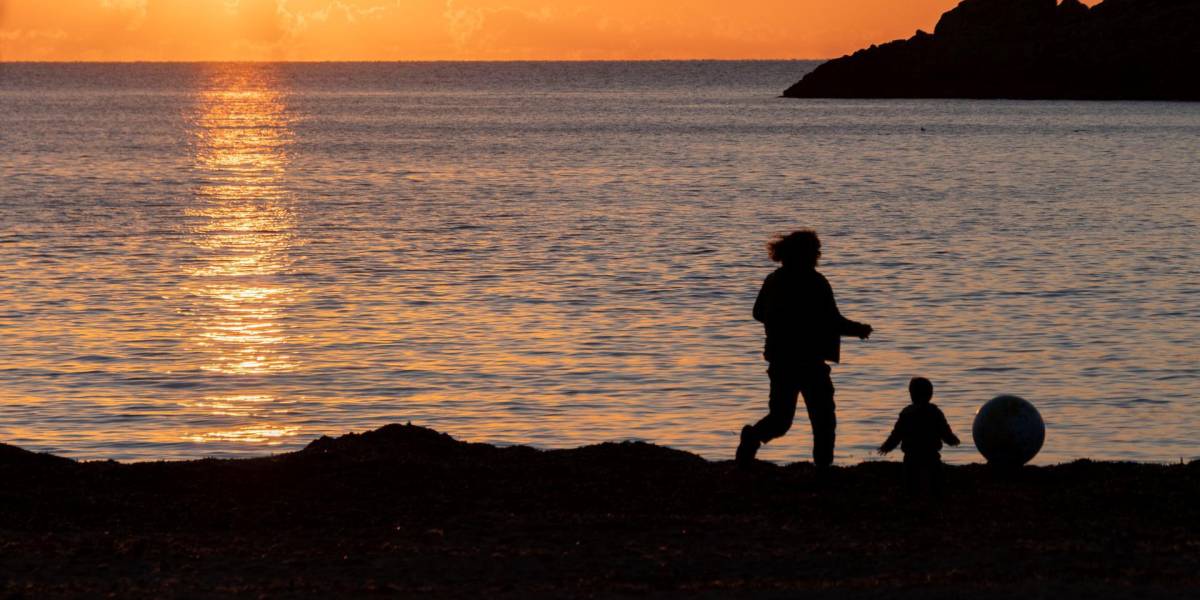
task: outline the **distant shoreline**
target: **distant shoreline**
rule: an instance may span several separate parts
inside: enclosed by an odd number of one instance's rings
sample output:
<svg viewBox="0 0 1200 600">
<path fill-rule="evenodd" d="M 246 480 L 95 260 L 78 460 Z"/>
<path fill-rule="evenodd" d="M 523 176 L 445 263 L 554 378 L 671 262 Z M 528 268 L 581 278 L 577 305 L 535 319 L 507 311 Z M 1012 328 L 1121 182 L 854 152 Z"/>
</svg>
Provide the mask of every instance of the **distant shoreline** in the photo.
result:
<svg viewBox="0 0 1200 600">
<path fill-rule="evenodd" d="M 783 92 L 785 98 L 952 98 L 971 99 L 1200 101 L 1200 84 L 1180 66 L 1200 61 L 1200 45 L 1196 44 L 1193 26 L 1200 18 L 1200 0 L 1179 0 L 1175 2 L 1108 0 L 1089 7 L 1078 0 L 964 0 L 942 15 L 932 34 L 919 30 L 910 38 L 874 45 L 822 64 Z"/>
</svg>

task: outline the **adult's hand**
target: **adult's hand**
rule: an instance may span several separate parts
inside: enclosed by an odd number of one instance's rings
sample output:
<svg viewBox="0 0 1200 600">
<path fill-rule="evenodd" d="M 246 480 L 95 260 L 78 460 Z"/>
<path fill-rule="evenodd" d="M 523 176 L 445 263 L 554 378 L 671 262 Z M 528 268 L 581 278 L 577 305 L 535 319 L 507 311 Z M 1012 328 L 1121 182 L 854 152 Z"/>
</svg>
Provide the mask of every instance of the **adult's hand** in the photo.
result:
<svg viewBox="0 0 1200 600">
<path fill-rule="evenodd" d="M 873 329 L 871 325 L 863 323 L 858 324 L 858 329 L 855 333 L 860 339 L 864 340 L 868 339 L 873 331 Z"/>
</svg>

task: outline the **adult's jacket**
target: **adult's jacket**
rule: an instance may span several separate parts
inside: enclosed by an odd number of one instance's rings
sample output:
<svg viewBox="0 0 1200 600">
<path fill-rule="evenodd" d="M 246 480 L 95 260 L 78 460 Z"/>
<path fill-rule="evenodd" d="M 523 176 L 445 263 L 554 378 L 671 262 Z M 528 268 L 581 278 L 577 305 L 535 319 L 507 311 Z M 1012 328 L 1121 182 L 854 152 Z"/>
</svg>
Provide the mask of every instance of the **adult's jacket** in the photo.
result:
<svg viewBox="0 0 1200 600">
<path fill-rule="evenodd" d="M 785 266 L 777 269 L 766 277 L 756 300 L 753 311 L 754 318 L 764 324 L 766 333 L 765 358 L 772 363 L 821 360 L 840 362 L 840 336 L 853 334 L 863 326 L 843 317 L 837 307 L 832 289 L 825 277 L 814 269 Z"/>
</svg>

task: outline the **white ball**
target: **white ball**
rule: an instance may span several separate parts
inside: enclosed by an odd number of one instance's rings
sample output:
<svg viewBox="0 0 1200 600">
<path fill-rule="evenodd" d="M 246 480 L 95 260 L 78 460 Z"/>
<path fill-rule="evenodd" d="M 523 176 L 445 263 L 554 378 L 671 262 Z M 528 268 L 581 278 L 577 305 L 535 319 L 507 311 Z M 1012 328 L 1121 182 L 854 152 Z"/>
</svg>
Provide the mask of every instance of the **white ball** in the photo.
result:
<svg viewBox="0 0 1200 600">
<path fill-rule="evenodd" d="M 972 434 L 976 447 L 990 464 L 1003 467 L 1018 467 L 1030 461 L 1041 449 L 1045 436 L 1045 426 L 1041 415 L 1031 403 L 1017 396 L 1001 395 L 989 401 L 979 408 L 974 419 Z"/>
</svg>

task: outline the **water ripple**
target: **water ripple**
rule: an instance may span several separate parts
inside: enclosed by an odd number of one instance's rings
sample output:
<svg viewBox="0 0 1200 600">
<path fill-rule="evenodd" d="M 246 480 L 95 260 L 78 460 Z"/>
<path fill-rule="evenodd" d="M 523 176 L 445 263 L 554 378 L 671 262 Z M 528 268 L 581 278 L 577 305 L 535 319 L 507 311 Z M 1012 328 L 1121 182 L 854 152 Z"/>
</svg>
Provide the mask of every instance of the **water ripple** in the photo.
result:
<svg viewBox="0 0 1200 600">
<path fill-rule="evenodd" d="M 1042 462 L 1080 457 L 1161 460 L 1200 456 L 1200 381 L 1195 340 L 1200 338 L 1200 218 L 1194 160 L 1200 108 L 1192 104 L 932 101 L 783 101 L 774 96 L 811 63 L 633 63 L 614 75 L 611 65 L 6 65 L 0 88 L 0 327 L 6 344 L 0 369 L 0 441 L 87 458 L 146 459 L 257 454 L 299 447 L 313 436 L 412 420 L 472 440 L 560 447 L 617 439 L 644 439 L 727 459 L 741 424 L 762 415 L 767 390 L 761 328 L 748 313 L 762 278 L 770 269 L 762 244 L 775 232 L 811 225 L 825 237 L 824 266 L 844 312 L 877 327 L 869 343 L 848 340 L 835 375 L 839 407 L 839 461 L 867 459 L 903 406 L 908 377 L 927 375 L 954 427 L 966 438 L 976 406 L 1000 392 L 1020 393 L 1039 404 L 1050 430 Z M 809 455 L 805 426 L 765 450 L 764 458 L 793 461 Z M 961 448 L 945 454 L 954 463 L 977 458 Z"/>
</svg>

